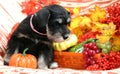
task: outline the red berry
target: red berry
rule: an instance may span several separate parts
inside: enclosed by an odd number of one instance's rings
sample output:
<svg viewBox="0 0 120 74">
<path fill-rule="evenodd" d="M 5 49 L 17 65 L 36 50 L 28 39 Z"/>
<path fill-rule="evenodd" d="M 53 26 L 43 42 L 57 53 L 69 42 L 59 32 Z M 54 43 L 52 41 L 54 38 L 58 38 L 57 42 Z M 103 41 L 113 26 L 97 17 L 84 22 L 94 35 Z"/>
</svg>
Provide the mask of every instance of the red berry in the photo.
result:
<svg viewBox="0 0 120 74">
<path fill-rule="evenodd" d="M 97 59 L 95 64 L 91 65 L 86 68 L 88 70 L 109 70 L 113 69 L 118 68 L 120 67 L 120 52 L 111 52 L 108 54 L 102 54 L 101 57 L 100 57 Z M 96 66 L 97 66 L 97 67 L 96 68 Z"/>
<path fill-rule="evenodd" d="M 96 53 L 100 53 L 101 51 L 101 49 L 98 49 L 97 48 Z"/>
<path fill-rule="evenodd" d="M 96 63 L 94 60 L 92 60 L 90 61 L 91 65 L 92 65 Z"/>
<path fill-rule="evenodd" d="M 108 8 L 107 6 L 107 10 L 109 17 L 106 21 L 107 21 L 107 23 L 113 22 L 116 26 L 116 29 L 119 29 L 120 27 L 120 15 L 119 17 L 120 13 L 120 3 L 115 3 L 110 6 Z"/>
</svg>

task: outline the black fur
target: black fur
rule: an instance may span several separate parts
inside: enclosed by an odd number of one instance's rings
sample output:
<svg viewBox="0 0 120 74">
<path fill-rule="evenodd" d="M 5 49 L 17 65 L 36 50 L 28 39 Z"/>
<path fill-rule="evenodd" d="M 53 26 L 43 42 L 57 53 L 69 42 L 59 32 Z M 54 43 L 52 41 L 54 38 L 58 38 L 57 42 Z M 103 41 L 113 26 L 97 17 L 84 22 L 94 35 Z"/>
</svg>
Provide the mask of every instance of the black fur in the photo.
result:
<svg viewBox="0 0 120 74">
<path fill-rule="evenodd" d="M 40 58 L 41 55 L 44 59 L 45 60 L 41 63 L 38 62 L 38 69 L 39 68 L 53 68 L 50 66 L 54 63 L 54 59 L 53 52 L 54 51 L 52 46 L 52 42 L 57 41 L 57 42 L 62 41 L 68 38 L 70 32 L 67 27 L 67 23 L 68 25 L 70 22 L 70 13 L 67 11 L 62 7 L 58 5 L 50 5 L 48 6 L 47 6 L 42 9 L 34 14 L 32 21 L 32 23 L 35 29 L 39 32 L 48 35 L 41 35 L 33 31 L 30 26 L 30 19 L 32 15 L 27 16 L 19 25 L 15 31 L 13 33 L 9 41 L 8 42 L 8 49 L 4 57 L 4 64 L 7 65 L 8 65 L 9 60 L 11 56 L 15 53 L 22 53 L 25 48 L 29 48 L 30 49 L 26 52 L 32 54 L 38 59 L 38 61 L 42 58 Z M 40 65 L 43 64 L 43 66 Z"/>
</svg>

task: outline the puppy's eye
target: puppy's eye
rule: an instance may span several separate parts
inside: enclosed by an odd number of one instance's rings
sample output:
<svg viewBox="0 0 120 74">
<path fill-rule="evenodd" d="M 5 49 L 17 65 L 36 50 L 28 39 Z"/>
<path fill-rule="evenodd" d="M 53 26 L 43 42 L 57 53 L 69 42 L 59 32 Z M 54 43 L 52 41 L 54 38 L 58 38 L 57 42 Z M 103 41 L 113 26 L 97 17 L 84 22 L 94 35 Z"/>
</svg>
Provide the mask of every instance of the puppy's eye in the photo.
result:
<svg viewBox="0 0 120 74">
<path fill-rule="evenodd" d="M 60 19 L 56 19 L 57 22 L 61 24 L 63 22 L 62 19 L 58 18 Z"/>
</svg>

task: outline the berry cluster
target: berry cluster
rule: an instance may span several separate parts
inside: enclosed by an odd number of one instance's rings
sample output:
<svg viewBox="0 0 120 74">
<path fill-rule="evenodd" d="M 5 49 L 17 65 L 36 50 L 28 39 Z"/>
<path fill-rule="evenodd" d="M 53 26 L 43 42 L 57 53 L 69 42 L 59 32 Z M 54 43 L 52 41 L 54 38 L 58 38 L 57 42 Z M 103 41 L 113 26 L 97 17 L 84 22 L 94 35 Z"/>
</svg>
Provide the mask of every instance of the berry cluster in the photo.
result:
<svg viewBox="0 0 120 74">
<path fill-rule="evenodd" d="M 86 68 L 88 70 L 109 70 L 113 69 L 118 68 L 120 67 L 120 52 L 111 52 L 108 54 L 101 54 L 101 57 L 96 60 L 96 64 L 91 65 Z"/>
<path fill-rule="evenodd" d="M 108 13 L 109 17 L 107 20 L 108 24 L 110 22 L 113 22 L 116 26 L 117 30 L 118 29 L 120 28 L 120 3 L 116 3 L 112 5 L 107 8 Z"/>
<path fill-rule="evenodd" d="M 102 51 L 98 48 L 97 47 L 95 42 L 89 42 L 91 43 L 84 44 L 84 48 L 83 55 L 85 59 L 86 62 L 85 67 L 90 66 L 88 65 L 92 65 L 96 63 L 94 57 L 94 55 L 101 52 Z"/>
</svg>

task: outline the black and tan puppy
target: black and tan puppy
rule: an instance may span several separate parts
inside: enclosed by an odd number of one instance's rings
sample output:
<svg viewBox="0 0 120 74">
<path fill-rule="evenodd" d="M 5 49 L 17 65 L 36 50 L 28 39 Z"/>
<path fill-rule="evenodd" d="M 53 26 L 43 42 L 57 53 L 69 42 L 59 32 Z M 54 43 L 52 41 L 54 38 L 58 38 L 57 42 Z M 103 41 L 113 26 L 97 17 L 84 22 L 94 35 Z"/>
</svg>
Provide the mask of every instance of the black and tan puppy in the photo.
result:
<svg viewBox="0 0 120 74">
<path fill-rule="evenodd" d="M 57 68 L 58 66 L 56 62 L 54 62 L 54 60 L 53 51 L 54 51 L 52 46 L 52 42 L 56 41 L 57 42 L 63 41 L 69 37 L 70 33 L 71 33 L 67 27 L 67 23 L 68 25 L 70 22 L 70 13 L 67 11 L 62 7 L 58 5 L 48 5 L 50 6 L 46 6 L 42 9 L 34 14 L 28 16 L 21 22 L 17 28 L 13 33 L 9 41 L 8 42 L 8 48 L 6 53 L 4 57 L 4 64 L 7 65 L 8 65 L 9 60 L 11 56 L 15 53 L 22 53 L 25 48 L 29 48 L 28 52 L 26 52 L 32 54 L 37 58 L 38 62 L 38 68 L 44 69 L 47 68 Z M 19 14 L 18 15 L 19 17 Z"/>
</svg>

